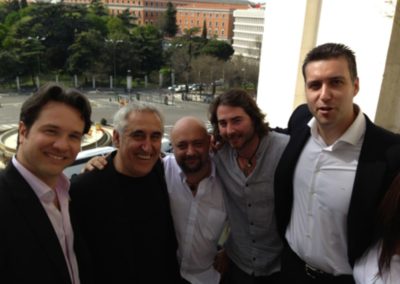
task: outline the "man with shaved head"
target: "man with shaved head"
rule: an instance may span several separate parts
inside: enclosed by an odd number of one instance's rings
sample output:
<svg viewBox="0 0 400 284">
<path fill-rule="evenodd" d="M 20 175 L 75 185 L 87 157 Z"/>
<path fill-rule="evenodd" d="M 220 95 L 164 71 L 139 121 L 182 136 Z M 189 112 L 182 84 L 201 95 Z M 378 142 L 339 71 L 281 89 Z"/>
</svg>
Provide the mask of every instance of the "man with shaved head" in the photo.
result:
<svg viewBox="0 0 400 284">
<path fill-rule="evenodd" d="M 171 140 L 174 154 L 164 157 L 165 174 L 172 212 L 178 243 L 178 258 L 182 277 L 192 283 L 200 283 L 215 284 L 219 283 L 220 275 L 213 267 L 213 262 L 217 252 L 218 241 L 226 221 L 226 215 L 221 184 L 216 174 L 214 165 L 209 155 L 210 137 L 203 122 L 196 117 L 184 117 L 177 121 L 171 131 Z"/>
<path fill-rule="evenodd" d="M 165 175 L 173 221 L 178 242 L 178 248 L 177 252 L 181 276 L 191 283 L 202 284 L 218 284 L 220 280 L 220 273 L 213 267 L 214 259 L 217 254 L 218 243 L 226 222 L 227 216 L 224 203 L 222 185 L 216 174 L 215 166 L 209 154 L 210 144 L 210 137 L 204 124 L 201 120 L 195 117 L 188 116 L 182 118 L 177 121 L 171 131 L 171 138 L 174 155 L 169 155 L 163 158 Z M 102 169 L 108 162 L 102 157 L 91 158 L 86 166 L 85 170 L 92 170 L 93 168 Z"/>
</svg>

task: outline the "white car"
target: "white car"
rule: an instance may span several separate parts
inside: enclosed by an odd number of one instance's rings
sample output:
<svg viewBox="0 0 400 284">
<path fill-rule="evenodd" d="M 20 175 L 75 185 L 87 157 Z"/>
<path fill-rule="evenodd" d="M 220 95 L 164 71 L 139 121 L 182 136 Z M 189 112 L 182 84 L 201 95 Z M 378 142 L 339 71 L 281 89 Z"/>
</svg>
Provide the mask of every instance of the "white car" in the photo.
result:
<svg viewBox="0 0 400 284">
<path fill-rule="evenodd" d="M 182 92 L 186 91 L 186 85 L 178 85 L 175 89 L 174 91 L 177 92 Z"/>
</svg>

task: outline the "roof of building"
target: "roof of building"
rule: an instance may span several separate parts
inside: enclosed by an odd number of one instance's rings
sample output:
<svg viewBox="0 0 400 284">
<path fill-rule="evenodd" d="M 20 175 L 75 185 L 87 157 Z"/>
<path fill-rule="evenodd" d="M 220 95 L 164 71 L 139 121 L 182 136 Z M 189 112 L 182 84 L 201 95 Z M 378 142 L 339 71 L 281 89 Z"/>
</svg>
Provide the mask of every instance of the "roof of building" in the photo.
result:
<svg viewBox="0 0 400 284">
<path fill-rule="evenodd" d="M 195 2 L 212 3 L 219 3 L 236 4 L 251 4 L 251 2 L 247 0 L 190 0 L 187 2 Z"/>
</svg>

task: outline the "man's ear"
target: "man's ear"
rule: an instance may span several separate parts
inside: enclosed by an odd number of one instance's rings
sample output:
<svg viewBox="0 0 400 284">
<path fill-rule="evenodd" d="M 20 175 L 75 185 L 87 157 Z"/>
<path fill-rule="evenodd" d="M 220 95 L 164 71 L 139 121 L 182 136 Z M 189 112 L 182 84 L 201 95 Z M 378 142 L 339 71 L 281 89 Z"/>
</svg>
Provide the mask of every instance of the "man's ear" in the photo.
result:
<svg viewBox="0 0 400 284">
<path fill-rule="evenodd" d="M 18 144 L 21 144 L 24 140 L 26 136 L 27 136 L 29 131 L 25 124 L 23 124 L 25 123 L 21 121 L 19 122 L 18 131 Z"/>
<path fill-rule="evenodd" d="M 114 130 L 113 131 L 113 135 L 112 140 L 114 147 L 119 148 L 120 144 L 120 135 L 118 131 Z"/>
<path fill-rule="evenodd" d="M 354 93 L 353 97 L 354 97 L 358 94 L 360 87 L 360 85 L 359 78 L 356 78 L 354 82 Z"/>
</svg>

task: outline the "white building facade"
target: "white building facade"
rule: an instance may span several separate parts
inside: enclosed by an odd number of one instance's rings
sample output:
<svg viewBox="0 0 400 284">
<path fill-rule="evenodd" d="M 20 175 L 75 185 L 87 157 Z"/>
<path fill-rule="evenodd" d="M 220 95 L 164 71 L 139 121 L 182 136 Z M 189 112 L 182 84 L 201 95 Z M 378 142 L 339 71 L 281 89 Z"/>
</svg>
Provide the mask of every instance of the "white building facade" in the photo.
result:
<svg viewBox="0 0 400 284">
<path fill-rule="evenodd" d="M 265 10 L 262 8 L 257 9 L 235 10 L 233 14 L 234 18 L 233 41 L 232 45 L 235 51 L 234 55 L 257 60 L 260 58 L 262 41 L 264 30 L 264 14 Z"/>
</svg>

